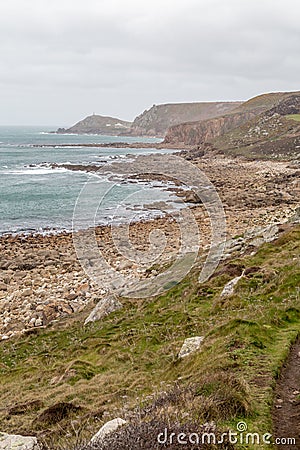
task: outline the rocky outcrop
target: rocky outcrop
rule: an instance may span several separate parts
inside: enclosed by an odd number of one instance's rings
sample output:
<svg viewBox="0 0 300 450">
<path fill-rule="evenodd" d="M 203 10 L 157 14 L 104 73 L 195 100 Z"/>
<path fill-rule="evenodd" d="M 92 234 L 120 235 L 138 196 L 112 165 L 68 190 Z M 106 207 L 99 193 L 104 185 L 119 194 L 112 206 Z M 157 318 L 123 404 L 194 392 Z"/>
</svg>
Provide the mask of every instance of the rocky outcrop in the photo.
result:
<svg viewBox="0 0 300 450">
<path fill-rule="evenodd" d="M 241 113 L 232 114 L 204 121 L 184 123 L 170 128 L 167 133 L 164 142 L 168 143 L 177 144 L 181 143 L 184 145 L 199 145 L 210 141 L 217 137 L 222 135 L 231 130 L 238 127 L 252 118 L 255 117 L 255 113 L 251 112 Z"/>
<path fill-rule="evenodd" d="M 62 134 L 66 133 L 83 134 L 90 134 L 113 135 L 117 135 L 126 134 L 130 128 L 131 124 L 130 122 L 125 121 L 115 118 L 104 116 L 94 114 L 85 118 L 69 128 L 59 128 L 56 133 Z"/>
<path fill-rule="evenodd" d="M 291 95 L 288 97 L 279 102 L 280 103 L 269 110 L 268 109 L 267 115 L 270 116 L 275 115 L 273 114 L 278 114 L 282 116 L 294 114 L 299 114 L 300 112 L 300 93 L 298 93 L 294 95 Z"/>
<path fill-rule="evenodd" d="M 230 112 L 242 102 L 196 102 L 194 103 L 188 103 L 153 105 L 150 109 L 145 111 L 135 119 L 132 125 L 130 134 L 137 136 L 142 135 L 164 137 L 169 127 L 185 122 L 204 120 L 214 117 L 221 116 Z"/>
<path fill-rule="evenodd" d="M 242 254 L 250 249 L 253 251 L 256 248 L 258 248 L 265 243 L 269 243 L 276 239 L 279 235 L 279 228 L 277 224 L 273 224 L 265 227 L 264 226 L 260 226 L 249 229 L 242 236 L 235 238 L 230 239 L 226 241 L 224 252 L 222 259 L 225 260 L 229 259 L 238 255 L 238 254 Z M 243 276 L 243 272 L 241 275 L 236 277 L 227 284 L 224 288 L 221 296 L 225 296 L 230 295 L 234 292 L 234 287 Z"/>
</svg>

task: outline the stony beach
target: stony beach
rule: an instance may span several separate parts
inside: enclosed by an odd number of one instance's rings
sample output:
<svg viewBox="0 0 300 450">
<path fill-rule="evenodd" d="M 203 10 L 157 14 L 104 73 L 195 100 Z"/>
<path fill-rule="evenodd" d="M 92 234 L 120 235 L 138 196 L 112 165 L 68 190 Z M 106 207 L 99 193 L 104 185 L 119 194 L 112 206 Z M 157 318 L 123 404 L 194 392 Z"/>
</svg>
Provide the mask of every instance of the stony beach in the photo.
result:
<svg viewBox="0 0 300 450">
<path fill-rule="evenodd" d="M 0 339 L 4 340 L 22 333 L 29 333 L 39 327 L 45 327 L 56 321 L 86 309 L 88 313 L 95 304 L 108 293 L 105 287 L 95 283 L 86 275 L 79 262 L 74 247 L 72 234 L 64 232 L 56 235 L 2 236 L 0 242 Z M 276 223 L 280 224 L 286 222 L 299 205 L 299 168 L 287 162 L 251 161 L 229 158 L 218 155 L 212 155 L 195 161 L 196 165 L 207 175 L 216 188 L 221 199 L 226 213 L 228 239 L 242 235 L 248 230 Z M 98 245 L 107 262 L 117 271 L 134 280 L 139 277 L 146 278 L 176 257 L 180 243 L 180 231 L 175 217 L 168 216 L 145 222 L 135 222 L 130 225 L 130 236 L 132 243 L 138 249 L 144 251 L 149 244 L 149 234 L 154 230 L 162 230 L 167 238 L 164 252 L 152 267 L 141 267 L 123 257 L 115 246 L 112 238 L 111 227 L 105 226 L 96 228 L 96 234 Z M 202 205 L 194 202 L 191 206 L 199 227 L 203 248 L 207 248 L 210 242 L 210 221 Z"/>
</svg>

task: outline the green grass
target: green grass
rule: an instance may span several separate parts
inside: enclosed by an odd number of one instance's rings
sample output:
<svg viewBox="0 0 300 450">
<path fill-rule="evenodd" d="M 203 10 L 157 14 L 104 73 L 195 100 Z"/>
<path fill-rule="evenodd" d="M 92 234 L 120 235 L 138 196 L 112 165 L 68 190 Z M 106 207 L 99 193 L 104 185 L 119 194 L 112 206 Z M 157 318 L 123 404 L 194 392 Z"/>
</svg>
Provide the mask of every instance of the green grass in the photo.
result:
<svg viewBox="0 0 300 450">
<path fill-rule="evenodd" d="M 300 122 L 300 114 L 293 114 L 289 115 L 286 115 L 285 118 L 299 122 Z"/>
<path fill-rule="evenodd" d="M 232 261 L 244 267 L 260 266 L 260 270 L 241 280 L 233 296 L 223 299 L 219 295 L 226 282 L 231 278 L 226 271 L 200 286 L 197 281 L 199 271 L 195 269 L 182 282 L 160 297 L 146 300 L 123 300 L 124 308 L 99 322 L 83 327 L 83 315 L 76 316 L 71 322 L 57 324 L 51 328 L 14 340 L 0 343 L 0 400 L 0 427 L 1 431 L 36 434 L 41 428 L 38 418 L 48 408 L 61 402 L 69 402 L 82 409 L 71 413 L 57 423 L 42 427 L 47 439 L 54 435 L 55 442 L 66 439 L 66 434 L 75 435 L 79 423 L 84 424 L 86 435 L 91 435 L 107 420 L 139 407 L 151 406 L 145 417 L 152 418 L 161 415 L 162 408 L 171 419 L 188 417 L 200 422 L 215 420 L 220 429 L 230 426 L 234 429 L 238 420 L 246 420 L 249 430 L 264 433 L 272 431 L 270 408 L 272 404 L 273 388 L 281 366 L 299 332 L 300 320 L 300 272 L 299 268 L 300 232 L 299 226 L 273 243 L 264 245 L 255 255 Z M 205 335 L 201 351 L 179 361 L 177 355 L 185 338 L 198 335 Z M 38 408 L 29 409 L 20 414 L 9 413 L 9 409 L 19 403 L 25 404 L 39 399 Z M 153 393 L 160 398 L 160 391 L 171 392 L 163 407 L 153 407 Z M 176 395 L 171 395 L 175 387 L 179 390 Z"/>
</svg>

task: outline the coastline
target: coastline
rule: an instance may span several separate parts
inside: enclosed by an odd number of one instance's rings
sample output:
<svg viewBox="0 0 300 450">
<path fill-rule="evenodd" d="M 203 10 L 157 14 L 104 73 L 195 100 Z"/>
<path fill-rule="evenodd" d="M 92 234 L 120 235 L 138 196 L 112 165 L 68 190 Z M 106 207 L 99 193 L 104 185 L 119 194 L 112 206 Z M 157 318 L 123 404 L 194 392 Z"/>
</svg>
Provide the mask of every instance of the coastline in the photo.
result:
<svg viewBox="0 0 300 450">
<path fill-rule="evenodd" d="M 86 309 L 88 310 L 108 293 L 88 278 L 81 267 L 74 249 L 71 232 L 63 231 L 59 233 L 46 235 L 7 235 L 0 237 L 0 337 L 4 340 L 16 335 L 33 332 L 41 327 L 49 326 L 54 321 L 61 320 Z M 288 167 L 288 163 L 280 162 L 248 162 L 217 156 L 211 158 L 198 160 L 197 164 L 210 178 L 217 189 L 225 208 L 227 224 L 227 240 L 242 235 L 251 229 L 286 222 L 299 205 L 299 190 L 298 171 Z M 146 278 L 176 258 L 180 242 L 180 230 L 174 217 L 166 216 L 148 221 L 132 222 L 129 227 L 130 237 L 133 246 L 143 252 L 149 248 L 149 236 L 151 231 L 162 230 L 167 239 L 165 250 L 150 270 L 146 267 L 141 269 L 138 265 L 122 256 L 114 244 L 111 225 L 100 226 L 95 229 L 98 245 L 107 262 L 116 270 L 134 279 Z M 210 221 L 202 204 L 193 204 L 192 211 L 200 230 L 202 251 L 210 244 Z"/>
<path fill-rule="evenodd" d="M 135 142 L 131 143 L 123 142 L 112 142 L 110 143 L 79 143 L 59 144 L 59 148 L 60 147 L 84 147 L 107 148 L 118 148 L 141 149 L 154 149 L 161 150 L 165 149 L 184 150 L 190 150 L 194 148 L 194 146 L 181 143 L 180 144 L 159 142 L 160 143 L 154 142 Z M 51 148 L 55 148 L 58 144 L 43 144 L 45 145 L 32 144 L 31 146 L 34 148 L 38 147 L 47 148 L 47 147 Z"/>
</svg>

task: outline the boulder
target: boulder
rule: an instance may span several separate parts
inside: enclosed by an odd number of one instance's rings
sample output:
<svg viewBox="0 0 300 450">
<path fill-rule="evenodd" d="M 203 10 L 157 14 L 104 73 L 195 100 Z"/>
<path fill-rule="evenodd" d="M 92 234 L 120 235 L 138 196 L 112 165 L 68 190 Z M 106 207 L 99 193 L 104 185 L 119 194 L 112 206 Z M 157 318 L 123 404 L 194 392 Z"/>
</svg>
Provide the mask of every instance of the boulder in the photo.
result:
<svg viewBox="0 0 300 450">
<path fill-rule="evenodd" d="M 27 437 L 19 435 L 12 435 L 4 433 L 0 433 L 0 450 L 13 450 L 11 449 L 18 450 L 41 450 L 41 447 L 38 445 L 36 437 L 31 437 L 27 436 Z"/>
<path fill-rule="evenodd" d="M 300 223 L 300 207 L 297 207 L 295 210 L 293 216 L 289 218 L 289 222 L 292 223 Z"/>
<path fill-rule="evenodd" d="M 179 358 L 183 358 L 195 352 L 199 349 L 204 338 L 203 336 L 197 336 L 195 337 L 187 338 L 184 342 L 178 355 Z"/>
<path fill-rule="evenodd" d="M 89 315 L 86 319 L 84 323 L 85 325 L 89 323 L 90 322 L 94 322 L 99 320 L 115 311 L 116 311 L 122 308 L 122 304 L 113 296 L 109 296 L 104 298 L 100 300 L 96 306 Z"/>
<path fill-rule="evenodd" d="M 240 279 L 244 276 L 244 272 L 239 276 L 234 278 L 227 283 L 224 287 L 222 292 L 221 293 L 221 297 L 227 297 L 233 294 L 235 289 L 236 284 L 238 283 Z"/>
<path fill-rule="evenodd" d="M 114 432 L 120 427 L 128 423 L 124 420 L 120 418 L 116 418 L 104 424 L 100 429 L 92 438 L 90 442 L 92 444 L 98 444 L 102 442 L 107 435 Z"/>
</svg>

